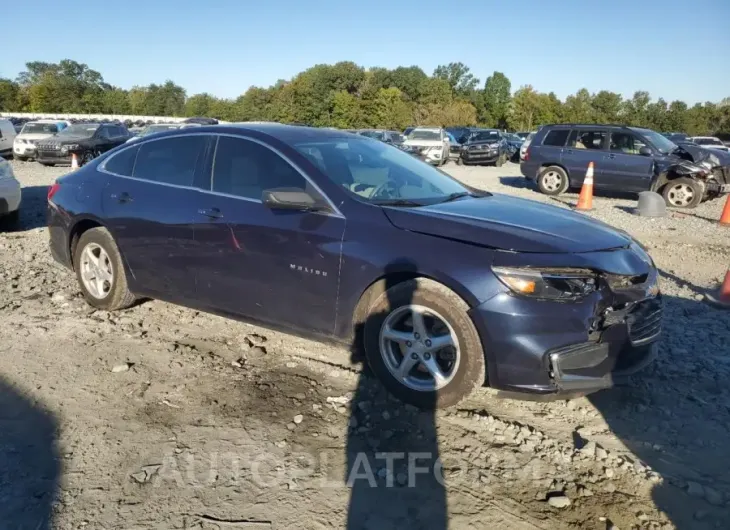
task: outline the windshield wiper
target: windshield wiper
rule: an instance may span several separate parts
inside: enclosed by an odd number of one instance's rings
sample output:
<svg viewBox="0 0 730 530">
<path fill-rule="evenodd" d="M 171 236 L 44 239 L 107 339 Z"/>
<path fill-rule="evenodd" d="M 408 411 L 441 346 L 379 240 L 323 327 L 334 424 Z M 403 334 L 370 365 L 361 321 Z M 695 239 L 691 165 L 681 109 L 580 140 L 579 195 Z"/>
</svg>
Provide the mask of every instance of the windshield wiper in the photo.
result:
<svg viewBox="0 0 730 530">
<path fill-rule="evenodd" d="M 373 204 L 384 206 L 409 207 L 420 207 L 424 205 L 422 203 L 406 199 L 383 199 L 381 200 L 372 201 Z"/>
<path fill-rule="evenodd" d="M 452 193 L 444 198 L 444 199 L 440 201 L 440 203 L 444 203 L 453 201 L 463 197 L 471 196 L 475 196 L 473 194 L 467 191 L 463 191 L 465 192 L 458 192 Z"/>
</svg>

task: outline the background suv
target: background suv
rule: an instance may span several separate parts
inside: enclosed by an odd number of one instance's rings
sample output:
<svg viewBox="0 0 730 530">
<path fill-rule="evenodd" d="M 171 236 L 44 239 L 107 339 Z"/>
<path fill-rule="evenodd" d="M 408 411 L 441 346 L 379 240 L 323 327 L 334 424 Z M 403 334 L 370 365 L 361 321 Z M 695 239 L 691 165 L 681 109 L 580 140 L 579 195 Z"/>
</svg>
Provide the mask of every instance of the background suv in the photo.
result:
<svg viewBox="0 0 730 530">
<path fill-rule="evenodd" d="M 648 129 L 615 125 L 575 124 L 543 126 L 532 140 L 521 163 L 521 172 L 527 178 L 535 181 L 541 193 L 557 196 L 572 187 L 577 188 L 582 185 L 589 163 L 594 163 L 594 188 L 622 192 L 639 192 L 649 190 L 661 192 L 669 206 L 694 208 L 704 199 L 730 191 L 727 163 L 719 159 L 720 153 L 712 159 L 709 150 L 689 145 L 678 146 L 663 135 Z"/>
</svg>

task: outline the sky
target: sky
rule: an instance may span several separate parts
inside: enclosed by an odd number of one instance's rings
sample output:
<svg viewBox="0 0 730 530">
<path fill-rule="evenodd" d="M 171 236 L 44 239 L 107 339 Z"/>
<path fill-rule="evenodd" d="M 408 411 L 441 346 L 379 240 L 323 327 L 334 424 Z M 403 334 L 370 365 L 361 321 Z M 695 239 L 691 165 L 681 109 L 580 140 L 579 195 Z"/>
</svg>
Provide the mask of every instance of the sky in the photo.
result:
<svg viewBox="0 0 730 530">
<path fill-rule="evenodd" d="M 34 1 L 32 23 L 25 2 L 6 1 L 1 16 L 6 37 L 0 57 L 0 77 L 15 78 L 28 61 L 56 62 L 68 57 L 101 72 L 106 82 L 125 88 L 172 80 L 192 94 L 206 92 L 221 97 L 238 97 L 250 86 L 268 86 L 316 64 L 349 60 L 366 67 L 420 66 L 429 76 L 437 65 L 463 61 L 482 84 L 494 70 L 507 74 L 514 90 L 528 83 L 541 92 L 554 91 L 561 99 L 583 87 L 592 92 L 606 89 L 629 97 L 637 90 L 647 90 L 653 98 L 680 99 L 690 104 L 730 97 L 730 0 L 617 0 L 603 1 L 543 0 L 499 1 L 389 0 L 126 0 L 112 3 L 95 0 Z"/>
</svg>

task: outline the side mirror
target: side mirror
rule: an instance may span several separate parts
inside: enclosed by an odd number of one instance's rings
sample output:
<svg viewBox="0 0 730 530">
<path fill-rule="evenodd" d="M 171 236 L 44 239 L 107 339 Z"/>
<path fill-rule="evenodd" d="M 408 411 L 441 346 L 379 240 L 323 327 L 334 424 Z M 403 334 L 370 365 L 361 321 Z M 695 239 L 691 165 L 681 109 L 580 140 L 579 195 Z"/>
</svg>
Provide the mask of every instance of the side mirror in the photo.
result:
<svg viewBox="0 0 730 530">
<path fill-rule="evenodd" d="M 264 205 L 272 209 L 279 209 L 301 211 L 319 211 L 327 209 L 327 207 L 310 194 L 303 190 L 294 188 L 275 188 L 262 191 L 262 201 Z"/>
<path fill-rule="evenodd" d="M 645 156 L 652 156 L 653 154 L 651 149 L 647 146 L 644 146 L 640 148 L 639 153 L 640 155 Z"/>
</svg>

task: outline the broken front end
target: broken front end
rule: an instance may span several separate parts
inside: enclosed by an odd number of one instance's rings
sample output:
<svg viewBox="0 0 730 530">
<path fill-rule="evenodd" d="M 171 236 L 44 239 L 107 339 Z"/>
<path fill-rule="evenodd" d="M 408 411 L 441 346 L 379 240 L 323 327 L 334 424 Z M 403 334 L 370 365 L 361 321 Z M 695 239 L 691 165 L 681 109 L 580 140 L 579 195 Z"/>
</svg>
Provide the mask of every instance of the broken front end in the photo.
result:
<svg viewBox="0 0 730 530">
<path fill-rule="evenodd" d="M 517 271 L 515 285 L 519 285 L 520 270 L 533 277 L 538 275 L 558 290 L 576 289 L 574 295 L 557 299 L 533 293 L 524 295 L 517 294 L 514 289 L 507 289 L 473 309 L 471 314 L 486 347 L 489 384 L 496 388 L 523 392 L 546 393 L 589 392 L 613 386 L 650 363 L 655 356 L 662 327 L 662 298 L 659 288 L 659 273 L 648 254 L 636 242 L 627 247 L 601 251 L 569 254 L 514 253 L 498 252 L 492 266 L 499 271 Z M 571 274 L 574 278 L 582 277 L 581 283 L 570 279 Z"/>
</svg>

